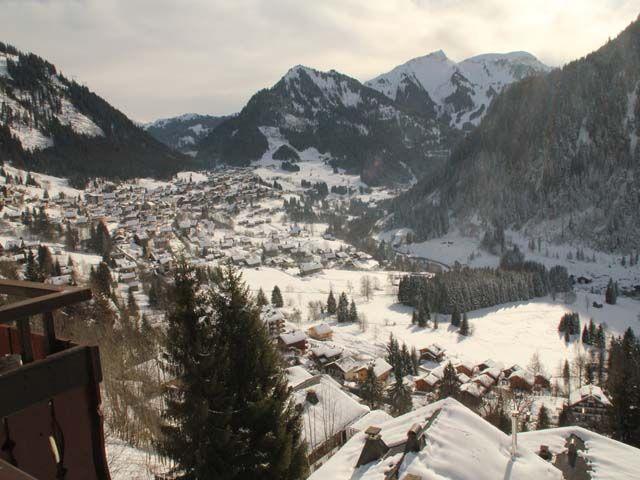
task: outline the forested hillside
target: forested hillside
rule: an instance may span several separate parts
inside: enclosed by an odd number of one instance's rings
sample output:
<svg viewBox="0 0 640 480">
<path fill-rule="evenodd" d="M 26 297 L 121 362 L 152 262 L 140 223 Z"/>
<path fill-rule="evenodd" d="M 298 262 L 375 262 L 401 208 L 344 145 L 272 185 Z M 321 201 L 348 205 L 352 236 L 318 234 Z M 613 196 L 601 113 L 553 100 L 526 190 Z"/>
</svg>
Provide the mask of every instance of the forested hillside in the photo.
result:
<svg viewBox="0 0 640 480">
<path fill-rule="evenodd" d="M 189 160 L 152 138 L 123 114 L 86 87 L 66 78 L 49 62 L 33 54 L 24 54 L 11 46 L 0 43 L 0 159 L 28 169 L 71 178 L 77 185 L 92 176 L 121 177 L 145 176 L 166 177 L 185 167 Z"/>
<path fill-rule="evenodd" d="M 480 126 L 455 148 L 447 165 L 438 176 L 426 178 L 393 204 L 394 224 L 413 227 L 420 239 L 438 236 L 448 229 L 450 212 L 457 220 L 468 219 L 477 214 L 487 223 L 543 231 L 561 239 L 582 238 L 595 246 L 611 250 L 627 250 L 638 247 L 640 235 L 640 150 L 637 145 L 640 132 L 640 20 L 636 20 L 617 37 L 595 52 L 545 76 L 534 76 L 514 84 L 495 99 Z"/>
<path fill-rule="evenodd" d="M 199 141 L 206 136 L 216 127 L 223 122 L 230 118 L 230 116 L 219 116 L 192 114 L 186 114 L 176 117 L 157 120 L 144 126 L 145 131 L 159 141 L 179 152 L 194 156 L 197 152 Z"/>
</svg>

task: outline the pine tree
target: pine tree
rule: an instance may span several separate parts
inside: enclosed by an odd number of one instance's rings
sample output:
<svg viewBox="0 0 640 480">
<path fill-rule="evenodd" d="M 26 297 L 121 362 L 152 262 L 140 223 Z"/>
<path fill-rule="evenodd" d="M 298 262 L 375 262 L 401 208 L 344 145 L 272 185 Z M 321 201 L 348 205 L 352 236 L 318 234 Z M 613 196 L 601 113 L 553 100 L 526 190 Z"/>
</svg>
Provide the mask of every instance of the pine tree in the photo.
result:
<svg viewBox="0 0 640 480">
<path fill-rule="evenodd" d="M 77 230 L 71 228 L 70 224 L 67 223 L 65 233 L 65 246 L 68 251 L 76 251 L 80 243 L 79 235 Z"/>
<path fill-rule="evenodd" d="M 90 274 L 90 281 L 94 289 L 99 292 L 108 297 L 112 296 L 111 295 L 111 291 L 112 279 L 110 270 L 108 266 L 105 262 L 100 262 L 98 266 L 94 271 L 93 267 Z"/>
<path fill-rule="evenodd" d="M 418 324 L 421 328 L 425 328 L 428 324 L 430 317 L 430 312 L 428 306 L 425 301 L 420 301 L 418 312 L 417 320 Z"/>
<path fill-rule="evenodd" d="M 389 388 L 389 402 L 391 406 L 391 411 L 392 415 L 397 416 L 411 411 L 412 407 L 412 395 L 411 387 L 404 382 L 402 377 L 396 377 L 394 384 Z"/>
<path fill-rule="evenodd" d="M 547 409 L 543 403 L 540 408 L 538 414 L 536 425 L 536 430 L 541 430 L 549 428 L 550 421 Z"/>
<path fill-rule="evenodd" d="M 605 302 L 612 305 L 616 304 L 618 295 L 618 287 L 617 282 L 614 282 L 610 277 L 610 279 L 605 292 Z"/>
<path fill-rule="evenodd" d="M 284 306 L 284 303 L 282 295 L 280 290 L 278 286 L 277 285 L 273 288 L 271 296 L 271 303 L 274 307 L 281 308 Z"/>
<path fill-rule="evenodd" d="M 460 313 L 459 313 L 457 309 L 455 309 L 452 314 L 451 317 L 451 325 L 455 327 L 459 327 L 461 323 Z"/>
<path fill-rule="evenodd" d="M 183 263 L 176 270 L 176 301 L 169 318 L 168 340 L 165 357 L 169 371 L 180 380 L 180 390 L 169 390 L 161 452 L 175 462 L 174 472 L 184 478 L 234 480 L 239 479 L 296 480 L 307 476 L 306 450 L 301 433 L 301 418 L 289 397 L 290 392 L 278 352 L 270 341 L 240 275 L 231 269 L 226 270 L 206 294 L 198 295 L 194 271 Z"/>
<path fill-rule="evenodd" d="M 354 323 L 358 321 L 358 315 L 356 305 L 353 299 L 352 299 L 349 310 L 349 321 Z"/>
<path fill-rule="evenodd" d="M 337 306 L 335 298 L 332 289 L 331 289 L 328 296 L 327 301 L 327 313 L 330 315 L 335 315 L 337 310 Z"/>
<path fill-rule="evenodd" d="M 37 252 L 37 259 L 39 274 L 40 281 L 44 281 L 44 279 L 49 277 L 53 274 L 54 270 L 54 265 L 52 256 L 50 251 L 48 247 L 44 245 L 39 245 Z"/>
<path fill-rule="evenodd" d="M 128 293 L 127 304 L 127 308 L 129 315 L 134 316 L 132 317 L 137 317 L 139 312 L 139 308 L 132 289 L 130 288 L 129 287 Z"/>
<path fill-rule="evenodd" d="M 336 313 L 338 322 L 342 323 L 349 321 L 349 305 L 348 298 L 344 292 L 340 294 Z"/>
<path fill-rule="evenodd" d="M 257 306 L 261 308 L 262 307 L 268 305 L 269 303 L 264 292 L 262 288 L 260 288 L 257 294 L 256 298 L 256 302 Z"/>
<path fill-rule="evenodd" d="M 40 276 L 36 262 L 35 257 L 31 249 L 29 249 L 27 255 L 25 270 L 25 279 L 29 281 L 36 282 L 41 281 Z"/>
<path fill-rule="evenodd" d="M 459 331 L 460 335 L 467 336 L 470 334 L 468 319 L 466 312 L 464 312 L 462 317 L 462 321 L 461 322 Z"/>
<path fill-rule="evenodd" d="M 359 393 L 363 401 L 372 409 L 376 409 L 380 407 L 383 397 L 383 388 L 382 384 L 375 374 L 373 366 L 371 364 L 367 370 L 367 374 L 360 388 Z"/>
<path fill-rule="evenodd" d="M 567 390 L 567 395 L 571 394 L 570 393 L 570 387 L 571 377 L 570 368 L 568 360 L 565 360 L 563 367 L 562 373 L 566 390 Z"/>
<path fill-rule="evenodd" d="M 586 324 L 583 328 L 582 335 L 582 342 L 584 345 L 588 345 L 591 343 L 590 338 L 589 332 Z"/>
<path fill-rule="evenodd" d="M 410 372 L 414 375 L 418 375 L 419 366 L 420 364 L 420 360 L 419 356 L 415 347 L 412 347 L 411 352 L 411 358 L 412 372 Z"/>
<path fill-rule="evenodd" d="M 451 362 L 448 362 L 443 372 L 443 377 L 439 388 L 438 395 L 438 399 L 441 400 L 450 397 L 457 399 L 461 398 L 460 397 L 460 392 L 459 383 L 456 371 Z"/>
</svg>

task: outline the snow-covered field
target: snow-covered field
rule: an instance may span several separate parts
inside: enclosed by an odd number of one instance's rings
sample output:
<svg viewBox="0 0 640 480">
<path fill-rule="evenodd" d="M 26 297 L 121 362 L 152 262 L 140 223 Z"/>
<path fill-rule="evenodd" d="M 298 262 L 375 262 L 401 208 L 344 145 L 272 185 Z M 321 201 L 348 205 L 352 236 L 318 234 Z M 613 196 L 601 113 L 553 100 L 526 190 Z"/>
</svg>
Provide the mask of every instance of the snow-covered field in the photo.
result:
<svg viewBox="0 0 640 480">
<path fill-rule="evenodd" d="M 579 245 L 564 244 L 560 245 L 542 241 L 540 250 L 532 251 L 528 249 L 529 239 L 519 232 L 505 231 L 508 245 L 517 245 L 524 254 L 527 260 L 531 260 L 544 264 L 549 268 L 558 265 L 566 266 L 570 274 L 593 279 L 593 283 L 588 285 L 589 288 L 601 289 L 605 287 L 610 278 L 616 279 L 621 287 L 632 287 L 640 284 L 640 265 L 630 266 L 628 254 L 625 267 L 621 265 L 622 255 L 615 255 L 593 250 Z M 464 235 L 458 230 L 453 230 L 443 236 L 423 242 L 400 246 L 399 251 L 415 256 L 433 259 L 451 266 L 456 262 L 474 267 L 497 267 L 501 258 L 481 249 L 481 233 Z M 378 240 L 393 241 L 395 234 L 406 232 L 406 229 L 398 229 L 379 233 Z M 575 255 L 578 248 L 583 250 L 587 261 L 576 260 Z"/>
<path fill-rule="evenodd" d="M 593 300 L 602 303 L 602 296 L 580 291 L 573 305 L 566 304 L 559 298 L 555 301 L 550 297 L 507 304 L 470 312 L 469 319 L 473 334 L 463 338 L 450 326 L 448 316 L 440 314 L 438 330 L 431 327 L 423 329 L 411 324 L 412 308 L 397 303 L 395 288 L 389 283 L 392 272 L 372 271 L 327 270 L 307 277 L 301 277 L 271 268 L 243 269 L 244 279 L 254 293 L 261 287 L 268 296 L 275 285 L 279 286 L 283 294 L 286 310 L 300 309 L 304 323 L 297 328 L 306 328 L 315 322 L 309 320 L 307 314 L 309 301 L 325 301 L 331 288 L 336 296 L 344 291 L 350 298 L 354 298 L 359 312 L 365 315 L 367 322 L 366 332 L 362 332 L 358 324 L 338 324 L 329 319 L 334 329 L 334 343 L 350 351 L 374 354 L 382 352 L 390 333 L 411 346 L 422 347 L 435 343 L 444 348 L 449 356 L 477 362 L 490 358 L 508 365 L 516 364 L 526 367 L 534 353 L 538 353 L 548 374 L 557 376 L 560 363 L 573 358 L 582 348 L 578 340 L 566 344 L 556 329 L 563 313 L 577 311 L 584 325 L 592 317 L 597 324 L 605 324 L 609 334 L 620 335 L 630 326 L 640 334 L 640 302 L 620 297 L 617 305 L 605 305 L 601 310 L 591 307 Z M 360 295 L 360 281 L 367 275 L 380 287 L 369 302 Z"/>
</svg>

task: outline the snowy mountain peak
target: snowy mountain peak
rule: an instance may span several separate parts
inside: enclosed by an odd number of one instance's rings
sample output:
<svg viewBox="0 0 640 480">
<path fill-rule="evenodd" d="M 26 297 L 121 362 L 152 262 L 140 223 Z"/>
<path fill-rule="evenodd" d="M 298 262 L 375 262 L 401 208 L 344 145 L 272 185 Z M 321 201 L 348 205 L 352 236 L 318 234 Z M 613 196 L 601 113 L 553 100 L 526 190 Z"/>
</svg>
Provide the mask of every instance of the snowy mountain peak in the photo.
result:
<svg viewBox="0 0 640 480">
<path fill-rule="evenodd" d="M 457 63 L 448 58 L 443 51 L 439 50 L 424 56 L 415 58 L 367 82 L 366 85 L 379 91 L 395 101 L 400 93 L 406 91 L 408 83 L 412 83 L 416 94 L 415 102 L 427 98 L 427 102 L 435 102 L 440 117 L 448 117 L 452 126 L 459 128 L 468 128 L 479 123 L 494 96 L 510 83 L 540 72 L 545 72 L 551 70 L 530 53 L 521 51 L 511 52 L 503 54 L 493 53 L 478 55 Z M 404 98 L 405 103 L 412 100 Z"/>
<path fill-rule="evenodd" d="M 448 58 L 443 50 L 437 50 L 426 55 L 425 58 L 430 58 L 434 60 L 443 61 L 449 60 L 448 59 Z"/>
</svg>

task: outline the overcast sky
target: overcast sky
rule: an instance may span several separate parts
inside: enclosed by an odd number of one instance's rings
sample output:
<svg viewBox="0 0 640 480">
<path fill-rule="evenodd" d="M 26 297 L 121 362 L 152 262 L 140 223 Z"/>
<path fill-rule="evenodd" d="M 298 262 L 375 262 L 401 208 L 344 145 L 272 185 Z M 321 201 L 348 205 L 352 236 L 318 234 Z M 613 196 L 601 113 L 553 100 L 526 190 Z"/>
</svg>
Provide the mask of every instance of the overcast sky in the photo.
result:
<svg viewBox="0 0 640 480">
<path fill-rule="evenodd" d="M 1 40 L 42 56 L 58 66 L 66 75 L 84 83 L 134 119 L 144 121 L 190 112 L 221 114 L 237 112 L 258 89 L 271 86 L 293 65 L 302 64 L 323 70 L 335 69 L 364 81 L 414 57 L 441 49 L 452 59 L 457 61 L 481 53 L 527 50 L 549 65 L 560 65 L 594 50 L 623 29 L 640 14 L 639 0 L 0 0 Z"/>
</svg>

